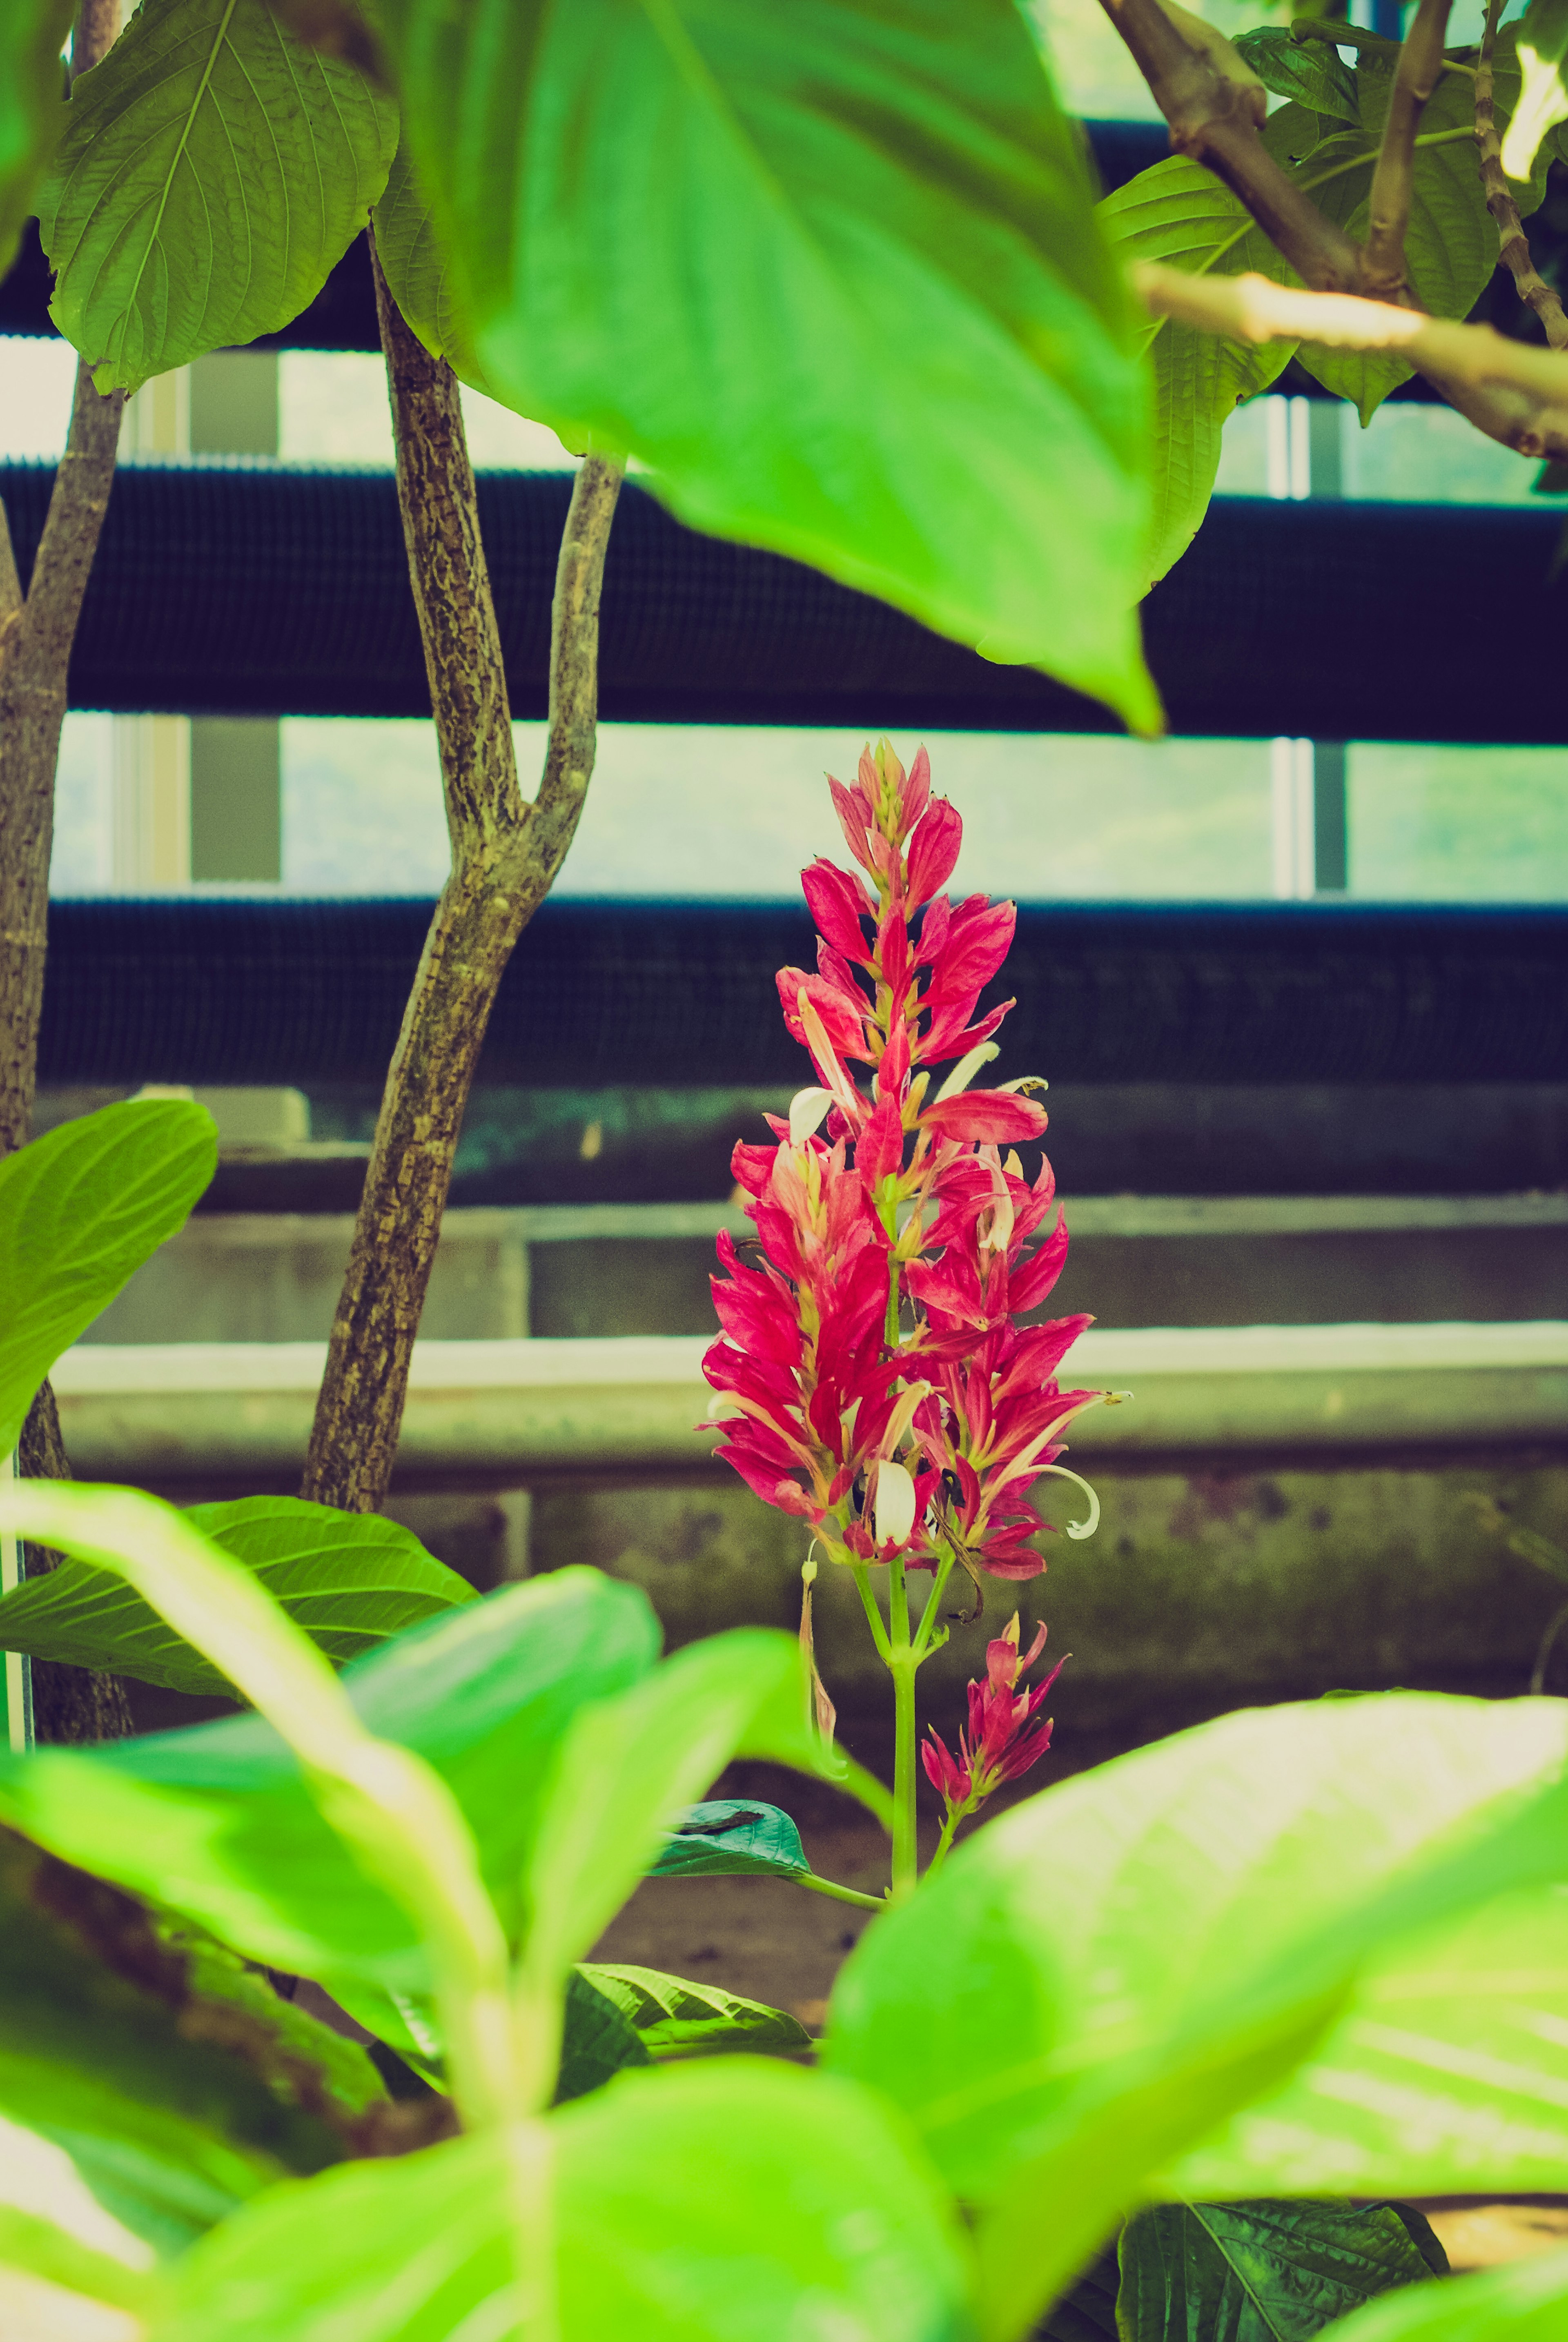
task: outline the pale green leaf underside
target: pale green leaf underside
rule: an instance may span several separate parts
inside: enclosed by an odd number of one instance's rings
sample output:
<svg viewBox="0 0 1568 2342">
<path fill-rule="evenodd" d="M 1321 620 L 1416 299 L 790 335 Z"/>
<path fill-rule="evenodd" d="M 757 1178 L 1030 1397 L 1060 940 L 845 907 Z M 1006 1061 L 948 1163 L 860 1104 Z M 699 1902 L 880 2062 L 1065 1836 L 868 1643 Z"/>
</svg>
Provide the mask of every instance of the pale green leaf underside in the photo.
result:
<svg viewBox="0 0 1568 2342">
<path fill-rule="evenodd" d="M 376 250 L 390 291 L 402 315 L 433 355 L 444 357 L 463 382 L 488 395 L 494 395 L 473 346 L 454 289 L 453 264 L 437 238 L 431 210 L 416 180 L 404 140 L 399 144 L 384 192 L 374 207 L 373 221 Z"/>
<path fill-rule="evenodd" d="M 577 444 L 634 450 L 650 467 L 650 484 L 691 525 L 792 554 L 1004 660 L 1036 663 L 1147 726 L 1156 717 L 1133 611 L 1146 524 L 1146 415 L 1129 304 L 1093 218 L 1087 167 L 1013 0 L 804 0 L 785 10 L 739 0 L 483 0 L 456 15 L 439 0 L 389 0 L 383 15 L 419 173 L 473 305 L 474 345 L 495 394 Z"/>
<path fill-rule="evenodd" d="M 39 182 L 65 117 L 61 53 L 75 15 L 73 0 L 8 0 L 0 10 L 0 277 L 11 267 L 22 224 L 34 209 Z"/>
<path fill-rule="evenodd" d="M 189 1517 L 215 1544 L 246 1564 L 290 1616 L 336 1665 L 345 1664 L 405 1628 L 474 1597 L 466 1583 L 428 1555 L 411 1532 L 377 1516 L 350 1515 L 287 1497 L 260 1497 L 193 1508 Z M 56 1662 L 118 1673 L 185 1692 L 233 1696 L 233 1686 L 215 1666 L 177 1634 L 122 1577 L 80 1560 L 71 1560 L 0 1598 L 0 1646 Z"/>
<path fill-rule="evenodd" d="M 694 1982 L 639 1966 L 592 1964 L 578 1970 L 606 1997 L 613 2000 L 636 2030 L 652 2057 L 685 2057 L 714 2052 L 788 2053 L 809 2050 L 812 2040 L 803 2026 L 789 2013 L 729 1992 L 717 1986 Z"/>
<path fill-rule="evenodd" d="M 397 109 L 351 67 L 288 36 L 265 0 L 145 0 L 106 61 L 78 86 L 39 206 L 44 245 L 58 275 L 51 315 L 94 367 L 98 388 L 129 387 L 220 346 L 245 343 L 289 323 L 314 297 L 381 193 L 397 139 Z"/>
<path fill-rule="evenodd" d="M 215 1126 L 204 1108 L 182 1100 L 149 1100 L 116 1105 L 60 1126 L 0 1163 L 0 1453 L 10 1453 L 38 1387 L 57 1358 L 108 1305 L 135 1271 L 177 1230 L 211 1179 L 216 1160 Z"/>
</svg>

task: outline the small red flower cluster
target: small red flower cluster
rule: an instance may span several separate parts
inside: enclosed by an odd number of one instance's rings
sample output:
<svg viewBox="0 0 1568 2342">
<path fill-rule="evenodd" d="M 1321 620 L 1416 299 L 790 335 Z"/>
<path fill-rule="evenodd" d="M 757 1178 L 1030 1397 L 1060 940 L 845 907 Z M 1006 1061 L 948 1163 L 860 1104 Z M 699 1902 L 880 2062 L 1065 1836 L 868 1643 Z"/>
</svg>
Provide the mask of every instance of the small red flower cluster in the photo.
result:
<svg viewBox="0 0 1568 2342">
<path fill-rule="evenodd" d="M 975 1018 L 980 992 L 1001 966 L 1014 934 L 1015 906 L 974 896 L 954 905 L 943 891 L 957 860 L 963 824 L 948 801 L 932 797 L 924 748 L 907 775 L 886 742 L 863 756 L 855 786 L 829 782 L 847 845 L 864 879 L 818 859 L 802 881 L 819 931 L 817 973 L 785 967 L 777 976 L 786 1025 L 811 1053 L 820 1084 L 795 1097 L 787 1122 L 769 1116 L 774 1144 L 737 1146 L 733 1165 L 760 1239 L 761 1267 L 744 1266 L 726 1232 L 712 1290 L 724 1332 L 704 1357 L 704 1376 L 729 1407 L 721 1453 L 764 1500 L 807 1521 L 831 1556 L 933 1569 L 950 1558 L 1004 1577 L 1033 1577 L 1045 1566 L 1028 1541 L 1045 1526 L 1025 1498 L 1030 1481 L 1054 1463 L 1068 1418 L 1104 1394 L 1059 1388 L 1057 1368 L 1087 1316 L 1023 1328 L 1016 1320 L 1045 1301 L 1064 1264 L 1068 1236 L 1060 1221 L 1026 1254 L 1054 1200 L 1049 1164 L 1031 1185 L 1012 1146 L 1041 1137 L 1047 1121 L 1027 1078 L 982 1091 L 971 1087 L 1012 1001 Z M 851 1062 L 871 1069 L 869 1096 L 845 1069 Z M 959 1059 L 932 1096 L 932 1067 Z"/>
<path fill-rule="evenodd" d="M 1023 1694 L 1016 1691 L 1018 1680 L 1038 1659 L 1046 1641 L 1046 1626 L 1041 1624 L 1026 1654 L 1019 1655 L 1019 1619 L 1016 1612 L 1003 1636 L 987 1643 L 987 1683 L 970 1682 L 968 1688 L 968 1729 L 960 1736 L 958 1760 L 954 1759 L 932 1726 L 930 1740 L 920 1746 L 926 1776 L 948 1804 L 950 1823 L 974 1808 L 1002 1784 L 1021 1777 L 1051 1746 L 1052 1718 L 1036 1725 L 1032 1721 L 1046 1699 L 1064 1661 L 1060 1661 L 1042 1683 Z"/>
</svg>

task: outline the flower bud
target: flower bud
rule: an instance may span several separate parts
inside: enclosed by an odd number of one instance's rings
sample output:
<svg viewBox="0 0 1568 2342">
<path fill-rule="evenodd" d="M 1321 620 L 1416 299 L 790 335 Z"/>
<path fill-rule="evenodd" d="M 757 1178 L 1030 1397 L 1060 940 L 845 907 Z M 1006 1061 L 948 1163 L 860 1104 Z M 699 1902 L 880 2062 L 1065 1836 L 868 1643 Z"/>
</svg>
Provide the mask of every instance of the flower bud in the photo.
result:
<svg viewBox="0 0 1568 2342">
<path fill-rule="evenodd" d="M 915 1494 L 914 1480 L 906 1468 L 896 1461 L 884 1460 L 878 1465 L 874 1506 L 876 1542 L 879 1549 L 891 1545 L 901 1547 L 912 1536 L 914 1525 Z"/>
</svg>

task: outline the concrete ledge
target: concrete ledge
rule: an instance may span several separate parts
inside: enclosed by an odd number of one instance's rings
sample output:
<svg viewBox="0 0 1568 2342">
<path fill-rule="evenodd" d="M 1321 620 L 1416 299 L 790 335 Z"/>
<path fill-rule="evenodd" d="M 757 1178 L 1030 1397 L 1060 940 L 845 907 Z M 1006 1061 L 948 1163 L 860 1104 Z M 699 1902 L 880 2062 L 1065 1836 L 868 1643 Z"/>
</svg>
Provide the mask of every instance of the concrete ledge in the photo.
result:
<svg viewBox="0 0 1568 2342">
<path fill-rule="evenodd" d="M 1084 1416 L 1072 1439 L 1077 1455 L 1407 1446 L 1515 1446 L 1568 1440 L 1568 1321 L 1173 1328 L 1091 1331 L 1072 1353 L 1075 1381 L 1132 1390 L 1132 1403 Z M 705 1336 L 434 1341 L 417 1344 L 399 1455 L 402 1470 L 496 1474 L 700 1466 L 714 1437 L 695 1429 L 711 1399 L 699 1370 Z M 326 1346 L 319 1343 L 80 1345 L 60 1361 L 54 1377 L 67 1446 L 82 1476 L 155 1480 L 295 1471 L 302 1462 Z"/>
</svg>

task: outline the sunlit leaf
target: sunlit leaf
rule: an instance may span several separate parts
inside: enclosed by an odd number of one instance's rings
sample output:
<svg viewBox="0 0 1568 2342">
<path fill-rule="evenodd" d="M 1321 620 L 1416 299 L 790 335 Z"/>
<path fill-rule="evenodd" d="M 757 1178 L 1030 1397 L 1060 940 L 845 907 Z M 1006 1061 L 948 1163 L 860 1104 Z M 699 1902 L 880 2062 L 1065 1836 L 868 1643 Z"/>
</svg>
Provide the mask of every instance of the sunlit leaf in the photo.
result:
<svg viewBox="0 0 1568 2342">
<path fill-rule="evenodd" d="M 578 1971 L 619 2008 L 636 2031 L 649 2055 L 656 2058 L 745 2051 L 754 2054 L 789 2054 L 809 2050 L 812 2037 L 789 2013 L 724 1990 L 721 1987 L 698 1983 L 638 1966 L 591 1964 Z"/>
<path fill-rule="evenodd" d="M 1503 140 L 1502 158 L 1504 173 L 1519 181 L 1532 175 L 1543 163 L 1542 148 L 1551 130 L 1568 118 L 1568 0 L 1532 0 L 1527 11 L 1513 28 L 1522 78 L 1522 94 Z"/>
<path fill-rule="evenodd" d="M 65 120 L 63 49 L 75 15 L 74 0 L 8 0 L 0 12 L 0 277 L 11 267 L 23 222 L 34 210 L 38 185 Z"/>
<path fill-rule="evenodd" d="M 1333 2342 L 1558 2342 L 1568 2327 L 1568 2249 L 1559 2249 L 1412 2293 L 1392 2295 L 1361 2310 L 1331 2330 Z"/>
<path fill-rule="evenodd" d="M 185 1100 L 145 1100 L 116 1105 L 58 1126 L 0 1162 L 0 1454 L 11 1451 L 36 1392 L 56 1359 L 110 1303 L 137 1268 L 183 1225 L 216 1168 L 216 1130 L 206 1110 Z"/>
<path fill-rule="evenodd" d="M 1134 613 L 1146 528 L 1146 415 L 1130 302 L 1093 216 L 1089 164 L 1013 0 L 805 0 L 785 10 L 741 0 L 582 0 L 567 10 L 533 0 L 385 0 L 380 11 L 414 162 L 453 266 L 457 311 L 495 394 L 576 445 L 633 450 L 649 467 L 648 483 L 689 524 L 799 557 L 1004 660 L 1035 663 L 1147 727 L 1158 719 Z"/>
<path fill-rule="evenodd" d="M 43 246 L 58 275 L 50 315 L 94 368 L 98 388 L 129 387 L 207 352 L 284 327 L 315 297 L 382 191 L 398 136 L 396 107 L 350 65 L 293 39 L 265 0 L 143 0 L 107 58 L 78 84 L 39 206 Z"/>
<path fill-rule="evenodd" d="M 433 355 L 444 357 L 463 382 L 488 395 L 495 394 L 480 364 L 457 305 L 452 265 L 437 239 L 431 211 L 416 178 L 405 140 L 398 145 L 385 190 L 374 207 L 373 221 L 376 250 L 390 291 L 401 314 Z"/>
</svg>

